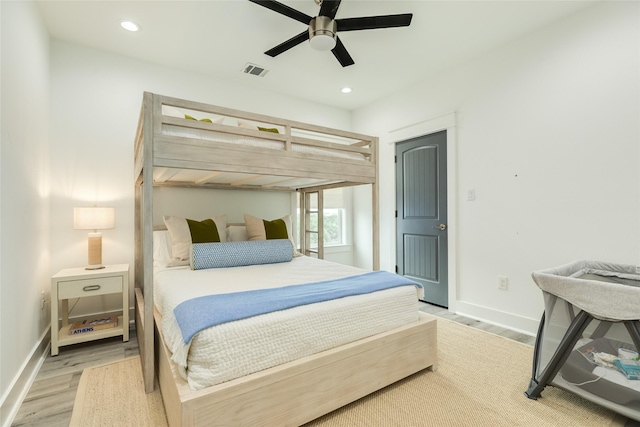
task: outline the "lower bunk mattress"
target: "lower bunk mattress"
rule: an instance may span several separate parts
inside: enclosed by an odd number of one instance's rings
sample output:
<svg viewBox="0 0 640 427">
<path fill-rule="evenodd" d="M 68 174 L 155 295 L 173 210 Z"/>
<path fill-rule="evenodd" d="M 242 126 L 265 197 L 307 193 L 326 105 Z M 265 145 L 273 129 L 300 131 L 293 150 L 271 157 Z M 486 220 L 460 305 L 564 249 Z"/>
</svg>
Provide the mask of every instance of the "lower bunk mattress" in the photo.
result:
<svg viewBox="0 0 640 427">
<path fill-rule="evenodd" d="M 172 360 L 177 364 L 180 374 L 194 391 L 237 378 L 402 326 L 419 320 L 418 300 L 423 289 L 413 286 L 403 286 L 281 310 L 220 324 L 200 331 L 186 345 L 173 310 L 185 301 L 207 295 L 222 294 L 318 282 L 357 276 L 368 272 L 361 269 L 303 256 L 284 263 L 191 271 L 189 267 L 157 268 L 154 273 L 154 304 L 162 316 L 162 331 L 165 343 L 172 353 Z"/>
</svg>

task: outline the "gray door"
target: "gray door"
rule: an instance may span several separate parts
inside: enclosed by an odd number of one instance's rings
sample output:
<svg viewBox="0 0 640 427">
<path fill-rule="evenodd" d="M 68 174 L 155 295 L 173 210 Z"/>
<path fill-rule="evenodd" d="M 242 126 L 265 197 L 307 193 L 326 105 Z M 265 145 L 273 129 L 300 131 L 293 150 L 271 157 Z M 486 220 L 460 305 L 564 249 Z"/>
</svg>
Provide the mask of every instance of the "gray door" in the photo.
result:
<svg viewBox="0 0 640 427">
<path fill-rule="evenodd" d="M 443 131 L 401 142 L 396 145 L 396 222 L 397 272 L 422 284 L 425 290 L 424 301 L 448 308 L 447 233 L 446 131 Z"/>
</svg>

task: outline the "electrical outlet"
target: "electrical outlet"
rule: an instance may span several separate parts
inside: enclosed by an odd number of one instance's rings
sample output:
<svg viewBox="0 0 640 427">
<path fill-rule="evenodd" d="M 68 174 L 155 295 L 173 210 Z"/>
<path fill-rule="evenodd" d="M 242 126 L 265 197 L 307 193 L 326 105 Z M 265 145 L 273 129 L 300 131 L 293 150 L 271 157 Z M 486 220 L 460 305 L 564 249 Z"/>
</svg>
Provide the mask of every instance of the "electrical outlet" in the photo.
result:
<svg viewBox="0 0 640 427">
<path fill-rule="evenodd" d="M 508 288 L 508 277 L 506 276 L 498 276 L 498 280 L 497 283 L 498 289 L 505 290 L 509 289 Z"/>
<path fill-rule="evenodd" d="M 41 310 L 44 309 L 46 301 L 45 298 L 45 291 L 41 291 Z"/>
</svg>

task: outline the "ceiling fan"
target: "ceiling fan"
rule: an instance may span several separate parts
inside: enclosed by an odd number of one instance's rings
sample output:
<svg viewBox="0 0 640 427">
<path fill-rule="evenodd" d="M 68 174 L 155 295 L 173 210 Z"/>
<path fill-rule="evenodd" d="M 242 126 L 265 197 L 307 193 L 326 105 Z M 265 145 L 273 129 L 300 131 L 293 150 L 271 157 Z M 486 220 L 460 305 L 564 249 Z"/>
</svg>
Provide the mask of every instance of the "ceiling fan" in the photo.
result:
<svg viewBox="0 0 640 427">
<path fill-rule="evenodd" d="M 402 14 L 364 17 L 340 19 L 335 19 L 341 0 L 332 1 L 326 0 L 313 0 L 321 6 L 317 17 L 312 17 L 288 6 L 273 0 L 248 0 L 307 25 L 308 29 L 264 53 L 270 56 L 274 57 L 307 40 L 315 50 L 330 50 L 343 67 L 353 65 L 354 61 L 338 37 L 337 32 L 362 30 L 409 26 L 412 19 L 412 13 Z"/>
</svg>

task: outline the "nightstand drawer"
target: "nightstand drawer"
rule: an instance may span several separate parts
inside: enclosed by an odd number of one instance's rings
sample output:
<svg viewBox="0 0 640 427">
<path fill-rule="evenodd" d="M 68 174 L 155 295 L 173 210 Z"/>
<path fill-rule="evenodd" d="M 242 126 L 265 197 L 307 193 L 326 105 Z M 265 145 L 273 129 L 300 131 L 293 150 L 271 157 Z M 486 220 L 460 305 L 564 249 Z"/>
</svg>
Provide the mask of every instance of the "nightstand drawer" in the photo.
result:
<svg viewBox="0 0 640 427">
<path fill-rule="evenodd" d="M 107 294 L 122 292 L 123 287 L 122 276 L 115 276 L 111 277 L 97 278 L 68 281 L 62 281 L 58 282 L 58 299 L 64 299 L 75 298 Z"/>
</svg>

